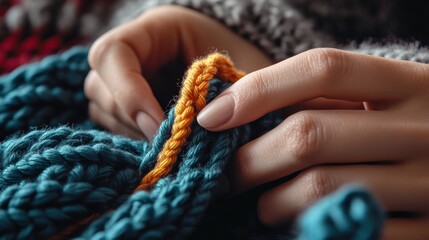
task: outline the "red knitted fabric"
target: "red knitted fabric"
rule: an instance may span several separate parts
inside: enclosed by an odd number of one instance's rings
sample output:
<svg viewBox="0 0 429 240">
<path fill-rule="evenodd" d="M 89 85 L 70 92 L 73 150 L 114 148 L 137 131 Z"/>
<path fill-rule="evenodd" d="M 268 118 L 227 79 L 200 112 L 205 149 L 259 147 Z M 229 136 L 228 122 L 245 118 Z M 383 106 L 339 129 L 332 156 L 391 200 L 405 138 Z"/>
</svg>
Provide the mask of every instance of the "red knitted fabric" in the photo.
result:
<svg viewBox="0 0 429 240">
<path fill-rule="evenodd" d="M 22 65 L 42 58 L 66 49 L 78 43 L 83 43 L 93 37 L 98 30 L 105 19 L 106 15 L 114 1 L 90 0 L 0 0 L 0 75 L 7 73 Z"/>
</svg>

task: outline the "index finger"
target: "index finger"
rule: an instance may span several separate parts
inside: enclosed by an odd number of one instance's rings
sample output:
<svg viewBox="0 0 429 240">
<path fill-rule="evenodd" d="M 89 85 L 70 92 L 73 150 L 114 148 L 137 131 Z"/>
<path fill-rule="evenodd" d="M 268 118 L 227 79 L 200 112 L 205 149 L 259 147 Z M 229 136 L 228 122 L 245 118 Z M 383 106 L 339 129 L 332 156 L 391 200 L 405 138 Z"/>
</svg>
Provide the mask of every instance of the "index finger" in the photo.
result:
<svg viewBox="0 0 429 240">
<path fill-rule="evenodd" d="M 306 52 L 264 69 L 252 73 L 244 77 L 219 96 L 201 111 L 198 117 L 198 122 L 207 129 L 216 131 L 230 128 L 250 122 L 276 109 L 320 97 L 356 102 L 375 101 L 392 102 L 409 96 L 419 89 L 422 77 L 426 74 L 427 68 L 424 64 L 393 60 L 333 49 L 315 49 Z"/>
<path fill-rule="evenodd" d="M 153 21 L 161 16 L 154 18 L 152 14 L 164 14 L 157 11 L 152 11 L 136 20 L 119 27 L 105 35 L 95 42 L 89 54 L 89 61 L 92 67 L 99 75 L 111 92 L 117 104 L 122 111 L 128 123 L 136 127 L 135 119 L 138 112 L 143 111 L 151 116 L 156 122 L 160 123 L 163 118 L 163 112 L 161 107 L 154 95 L 150 86 L 142 74 L 142 69 L 145 74 L 153 74 L 162 66 L 175 58 L 178 52 L 178 38 L 176 22 L 166 16 L 162 21 Z M 163 29 L 169 29 L 169 31 L 160 31 Z"/>
<path fill-rule="evenodd" d="M 147 81 L 142 77 L 140 62 L 136 55 L 130 47 L 120 42 L 109 44 L 108 50 L 103 51 L 102 56 L 102 60 L 92 61 L 92 65 L 111 93 L 120 111 L 124 117 L 124 121 L 138 129 L 138 127 L 135 122 L 135 119 L 138 112 L 143 111 L 147 113 L 158 123 L 162 122 L 163 114 L 162 108 L 155 97 Z"/>
</svg>

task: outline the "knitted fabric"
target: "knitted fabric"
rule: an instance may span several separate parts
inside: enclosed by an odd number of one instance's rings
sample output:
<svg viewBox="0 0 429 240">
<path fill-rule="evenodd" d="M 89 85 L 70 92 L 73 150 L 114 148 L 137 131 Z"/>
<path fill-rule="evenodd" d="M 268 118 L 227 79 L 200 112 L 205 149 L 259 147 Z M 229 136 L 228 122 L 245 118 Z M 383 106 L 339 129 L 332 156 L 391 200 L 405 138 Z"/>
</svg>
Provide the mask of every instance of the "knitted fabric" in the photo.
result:
<svg viewBox="0 0 429 240">
<path fill-rule="evenodd" d="M 106 14 L 114 1 L 107 1 L 71 0 L 0 0 L 0 75 L 9 72 L 23 64 L 34 61 L 68 48 L 78 43 L 83 43 L 88 40 L 95 37 L 105 20 Z"/>
<path fill-rule="evenodd" d="M 312 239 L 316 240 L 321 239 L 375 239 L 379 237 L 379 232 L 375 229 L 380 229 L 383 221 L 381 212 L 377 207 L 377 203 L 374 202 L 366 191 L 360 187 L 356 186 L 350 186 L 339 192 L 327 197 L 320 201 L 317 205 L 312 207 L 301 217 L 299 225 L 301 234 L 298 239 Z"/>
<path fill-rule="evenodd" d="M 427 15 L 425 10 L 429 8 L 429 2 L 425 1 L 377 0 L 352 0 L 346 1 L 330 0 L 192 0 L 119 0 L 118 8 L 110 21 L 110 28 L 130 20 L 152 7 L 168 4 L 173 4 L 193 9 L 200 13 L 213 18 L 245 39 L 252 42 L 275 61 L 280 61 L 312 48 L 323 47 L 332 47 L 360 51 L 368 54 L 402 60 L 416 61 L 429 59 L 429 51 L 425 48 L 419 48 L 419 42 L 425 47 L 429 42 L 429 28 L 425 27 Z M 394 43 L 392 45 L 380 44 L 380 42 Z M 358 45 L 363 42 L 367 43 Z"/>
<path fill-rule="evenodd" d="M 0 239 L 42 239 L 50 237 L 58 237 L 61 232 L 85 219 L 90 221 L 73 232 L 73 237 L 80 239 L 182 239 L 190 237 L 198 239 L 211 239 L 221 229 L 231 229 L 227 224 L 232 211 L 219 211 L 215 195 L 225 165 L 231 160 L 233 151 L 243 144 L 276 126 L 282 120 L 274 112 L 251 124 L 218 133 L 206 131 L 190 118 L 190 131 L 177 154 L 175 162 L 171 169 L 146 189 L 133 192 L 148 173 L 157 168 L 157 159 L 168 146 L 167 142 L 178 134 L 173 130 L 180 114 L 177 107 L 170 110 L 152 142 L 138 141 L 111 134 L 100 129 L 89 121 L 86 111 L 87 102 L 82 91 L 84 78 L 89 70 L 87 59 L 87 49 L 76 48 L 62 54 L 46 58 L 41 62 L 26 66 L 0 78 L 0 138 L 4 140 L 0 144 Z M 338 239 L 344 236 L 353 236 L 357 233 L 367 231 L 364 236 L 377 237 L 381 229 L 382 216 L 378 207 L 370 196 L 364 190 L 351 188 L 331 197 L 332 200 L 315 206 L 316 213 L 312 213 L 308 228 L 302 228 L 301 236 L 314 236 L 313 229 L 324 230 L 326 237 L 314 239 Z M 223 80 L 213 79 L 208 88 L 206 97 L 198 91 L 190 92 L 199 101 L 205 99 L 210 100 L 231 84 Z M 261 239 L 274 233 L 278 239 L 288 239 L 292 236 L 266 229 L 252 239 Z M 198 78 L 212 71 L 204 68 L 194 72 Z M 235 237 L 233 228 L 231 234 L 222 233 L 225 238 Z M 195 109 L 202 108 L 205 103 L 201 104 L 194 102 Z M 244 224 L 245 231 L 252 232 L 251 226 Z M 371 227 L 367 228 L 366 221 L 376 223 Z M 246 215 L 240 215 L 242 222 L 246 222 Z M 239 205 L 246 205 L 245 198 Z M 221 71 L 222 65 L 213 71 Z M 197 87 L 205 85 L 194 85 L 190 87 Z"/>
<path fill-rule="evenodd" d="M 121 0 L 122 4 L 113 16 L 110 22 L 111 27 L 121 24 L 137 16 L 146 10 L 156 6 L 170 4 L 186 7 L 213 18 L 220 22 L 244 38 L 252 42 L 275 60 L 278 61 L 292 56 L 309 49 L 319 47 L 334 46 L 332 39 L 327 35 L 315 29 L 315 23 L 310 19 L 305 18 L 297 9 L 286 1 L 282 0 L 270 0 L 266 1 L 254 0 Z"/>
</svg>

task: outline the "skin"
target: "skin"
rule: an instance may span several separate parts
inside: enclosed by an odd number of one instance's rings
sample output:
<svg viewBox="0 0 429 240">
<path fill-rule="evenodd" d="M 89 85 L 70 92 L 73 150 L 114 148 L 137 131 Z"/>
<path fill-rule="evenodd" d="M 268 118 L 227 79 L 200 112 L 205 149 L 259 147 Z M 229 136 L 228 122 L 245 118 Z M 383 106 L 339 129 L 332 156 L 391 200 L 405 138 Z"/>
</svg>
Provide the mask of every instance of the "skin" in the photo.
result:
<svg viewBox="0 0 429 240">
<path fill-rule="evenodd" d="M 196 58 L 206 55 L 215 50 L 226 51 L 234 61 L 237 67 L 249 72 L 271 65 L 271 60 L 255 47 L 212 19 L 187 9 L 174 6 L 162 6 L 149 11 L 133 21 L 112 30 L 99 38 L 90 49 L 89 60 L 92 70 L 85 81 L 85 92 L 90 101 L 89 110 L 91 118 L 114 132 L 137 138 L 145 137 L 151 139 L 164 117 L 163 111 L 157 100 L 173 99 L 172 95 L 160 95 L 158 99 L 155 97 L 154 93 L 176 88 L 186 68 Z M 162 77 L 163 67 L 175 65 L 176 75 L 166 79 Z M 151 89 L 154 85 L 163 89 Z"/>
<path fill-rule="evenodd" d="M 197 119 L 200 125 L 212 131 L 220 131 L 247 123 L 275 109 L 284 109 L 285 119 L 278 127 L 238 149 L 228 172 L 228 177 L 232 193 L 238 194 L 265 183 L 299 172 L 298 176 L 263 193 L 259 199 L 258 208 L 260 222 L 269 226 L 282 226 L 291 222 L 302 211 L 319 199 L 347 183 L 361 183 L 369 188 L 387 212 L 404 212 L 412 214 L 407 218 L 388 218 L 382 239 L 429 239 L 429 173 L 429 149 L 427 145 L 429 138 L 429 66 L 424 64 L 386 59 L 333 49 L 316 49 L 308 51 L 273 65 L 260 50 L 216 22 L 201 14 L 179 7 L 167 6 L 155 8 L 143 14 L 137 19 L 106 33 L 91 48 L 89 59 L 92 69 L 85 82 L 85 91 L 90 101 L 89 115 L 97 122 L 114 132 L 136 138 L 151 138 L 164 116 L 159 102 L 172 97 L 157 93 L 156 85 L 175 87 L 184 69 L 179 70 L 174 80 L 162 78 L 159 73 L 164 65 L 188 65 L 195 58 L 206 54 L 212 49 L 227 51 L 239 68 L 251 73 L 228 89 L 202 110 Z"/>
<path fill-rule="evenodd" d="M 333 49 L 314 49 L 261 70 L 251 73 L 223 93 L 200 113 L 198 120 L 201 125 L 212 131 L 218 131 L 247 123 L 273 110 L 311 100 L 323 98 L 365 103 L 366 109 L 302 109 L 290 115 L 275 129 L 243 146 L 238 150 L 229 175 L 232 189 L 238 193 L 302 170 L 295 178 L 264 193 L 259 200 L 259 218 L 264 224 L 276 226 L 286 223 L 318 199 L 348 183 L 362 183 L 373 192 L 387 212 L 406 212 L 417 216 L 403 219 L 388 219 L 385 231 L 385 239 L 402 239 L 411 234 L 422 239 L 429 237 L 428 225 L 429 176 L 429 153 L 426 143 L 429 138 L 428 113 L 429 92 L 428 65 L 403 61 L 392 60 Z M 219 113 L 215 116 L 230 116 L 216 119 L 213 114 L 213 109 Z"/>
</svg>

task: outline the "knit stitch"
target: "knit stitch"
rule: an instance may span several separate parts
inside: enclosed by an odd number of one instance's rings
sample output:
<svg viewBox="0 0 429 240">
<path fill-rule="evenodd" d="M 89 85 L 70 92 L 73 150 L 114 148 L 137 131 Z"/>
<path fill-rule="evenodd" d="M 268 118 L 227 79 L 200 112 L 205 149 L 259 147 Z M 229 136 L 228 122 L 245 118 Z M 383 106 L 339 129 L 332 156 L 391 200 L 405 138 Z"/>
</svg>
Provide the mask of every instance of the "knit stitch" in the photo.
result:
<svg viewBox="0 0 429 240">
<path fill-rule="evenodd" d="M 69 48 L 77 44 L 82 44 L 98 36 L 102 27 L 105 23 L 111 9 L 116 0 L 105 1 L 96 0 L 0 0 L 0 75 L 7 73 L 24 64 L 42 59 L 44 57 Z"/>
<path fill-rule="evenodd" d="M 133 192 L 143 177 L 155 167 L 157 157 L 172 134 L 173 124 L 177 116 L 174 108 L 170 110 L 165 121 L 161 125 L 153 142 L 137 141 L 105 132 L 89 122 L 86 110 L 87 101 L 83 93 L 83 82 L 89 68 L 86 58 L 88 49 L 76 48 L 59 55 L 50 57 L 39 63 L 23 67 L 0 79 L 0 136 L 4 141 L 0 143 L 0 230 L 0 239 L 42 239 L 51 237 L 79 221 L 99 213 L 101 217 L 85 225 L 82 231 L 74 233 L 74 237 L 80 239 L 182 239 L 191 237 L 208 239 L 224 221 L 219 221 L 213 225 L 200 226 L 209 219 L 226 219 L 227 215 L 210 210 L 215 202 L 214 195 L 219 185 L 219 179 L 234 150 L 250 140 L 276 126 L 282 120 L 274 112 L 251 124 L 221 132 L 208 132 L 193 121 L 191 125 L 191 132 L 177 157 L 177 161 L 167 175 L 163 175 L 149 190 Z M 360 200 L 360 207 L 364 213 L 377 207 L 369 196 L 364 199 L 354 191 L 344 192 L 340 199 Z M 231 84 L 214 78 L 210 83 L 206 99 L 209 101 Z M 321 209 L 321 215 L 330 214 L 331 205 L 342 206 L 343 201 L 333 201 L 314 207 Z M 380 224 L 380 214 L 367 216 Z M 347 227 L 347 234 L 352 235 L 360 229 Z M 382 227 L 373 228 L 371 236 L 377 236 Z M 202 235 L 197 232 L 199 228 L 211 229 Z M 312 224 L 326 228 L 322 223 L 316 221 Z M 365 214 L 359 221 L 368 221 Z M 357 214 L 345 210 L 344 214 Z M 303 231 L 312 231 L 312 227 Z M 281 239 L 289 238 L 285 234 Z M 327 230 L 328 234 L 335 231 Z"/>
<path fill-rule="evenodd" d="M 381 229 L 383 223 L 382 214 L 378 205 L 362 187 L 355 186 L 351 186 L 322 200 L 316 205 L 307 210 L 300 219 L 300 235 L 298 239 L 304 240 L 309 239 L 315 240 L 330 239 L 348 239 L 352 240 L 363 239 L 378 239 L 381 232 L 374 229 Z"/>
<path fill-rule="evenodd" d="M 427 63 L 429 52 L 427 48 L 418 48 L 420 42 L 423 46 L 427 46 L 429 33 L 424 25 L 429 2 L 425 1 L 406 2 L 399 0 L 352 0 L 346 1 L 330 0 L 192 0 L 121 0 L 117 10 L 110 21 L 109 29 L 136 17 L 144 11 L 156 6 L 172 4 L 194 9 L 200 13 L 213 18 L 243 38 L 252 42 L 275 61 L 280 61 L 312 48 L 323 47 L 332 47 L 357 51 L 372 55 L 402 60 L 408 60 Z M 395 43 L 392 45 L 379 43 L 381 39 L 385 43 Z"/>
<path fill-rule="evenodd" d="M 275 60 L 278 61 L 312 48 L 321 47 L 334 46 L 331 37 L 315 29 L 315 25 L 313 21 L 304 17 L 297 9 L 286 1 L 282 0 L 172 0 L 121 0 L 122 4 L 113 16 L 110 27 L 112 27 L 130 20 L 142 12 L 156 6 L 172 4 L 194 9 L 203 14 L 211 17 L 222 23 L 229 28 L 244 38 L 252 42 Z"/>
</svg>

